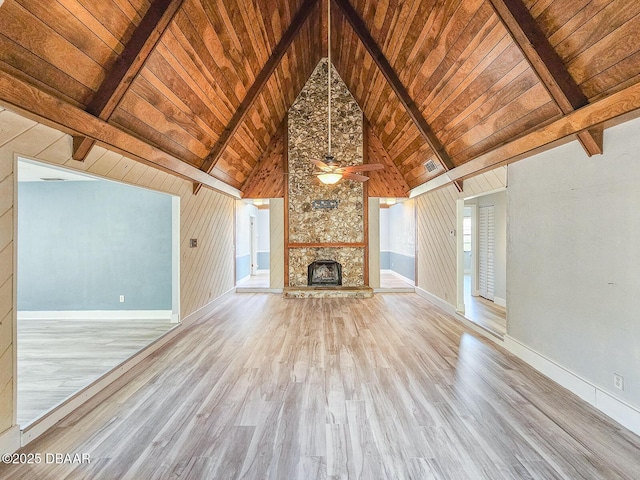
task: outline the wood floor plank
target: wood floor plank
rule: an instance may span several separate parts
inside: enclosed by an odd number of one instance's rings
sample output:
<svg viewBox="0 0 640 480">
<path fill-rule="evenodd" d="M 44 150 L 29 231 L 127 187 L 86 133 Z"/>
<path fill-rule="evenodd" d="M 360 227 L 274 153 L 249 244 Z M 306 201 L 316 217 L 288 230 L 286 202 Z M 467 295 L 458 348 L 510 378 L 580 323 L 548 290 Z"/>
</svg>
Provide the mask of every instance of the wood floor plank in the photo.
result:
<svg viewBox="0 0 640 480">
<path fill-rule="evenodd" d="M 29 319 L 18 321 L 18 352 L 18 409 L 17 422 L 23 427 L 68 397 L 86 386 L 155 340 L 176 325 L 166 320 L 73 320 Z"/>
<path fill-rule="evenodd" d="M 428 479 L 511 479 L 544 478 L 589 479 L 636 479 L 640 470 L 640 439 L 488 340 L 477 336 L 454 319 L 413 293 L 375 295 L 373 299 L 285 299 L 271 294 L 236 294 L 114 383 L 107 390 L 22 450 L 26 452 L 90 453 L 91 464 L 0 465 L 0 478 L 183 479 Z"/>
</svg>

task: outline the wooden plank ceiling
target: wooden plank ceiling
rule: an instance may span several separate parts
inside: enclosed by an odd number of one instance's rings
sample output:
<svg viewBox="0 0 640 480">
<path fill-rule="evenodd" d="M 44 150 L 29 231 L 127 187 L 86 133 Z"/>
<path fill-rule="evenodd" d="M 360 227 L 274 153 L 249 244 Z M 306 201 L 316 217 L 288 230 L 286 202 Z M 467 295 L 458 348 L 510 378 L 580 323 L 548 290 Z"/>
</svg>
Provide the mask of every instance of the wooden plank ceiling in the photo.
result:
<svg viewBox="0 0 640 480">
<path fill-rule="evenodd" d="M 326 56 L 326 0 L 55 0 L 6 0 L 0 8 L 0 78 L 7 86 L 24 83 L 72 107 L 69 112 L 83 110 L 116 128 L 122 136 L 142 140 L 167 157 L 163 167 L 196 181 L 202 176 L 188 173 L 199 169 L 251 197 L 282 196 L 285 115 L 321 57 Z M 332 51 L 335 67 L 361 107 L 368 122 L 368 161 L 386 163 L 387 169 L 372 176 L 370 190 L 380 196 L 396 196 L 462 165 L 471 173 L 487 166 L 474 164 L 492 152 L 590 104 L 604 105 L 613 94 L 635 96 L 616 115 L 638 109 L 635 90 L 640 80 L 640 3 L 635 0 L 442 0 L 332 0 Z M 588 155 L 602 152 L 602 128 L 586 121 L 576 129 Z M 36 116 L 46 116 L 31 97 L 5 93 L 0 84 L 0 101 Z M 77 144 L 89 149 L 97 137 L 77 126 L 61 125 L 77 135 Z M 431 158 L 438 167 L 429 173 L 424 165 Z M 143 157 L 138 151 L 130 151 L 134 158 Z M 171 168 L 183 162 L 189 168 Z"/>
</svg>

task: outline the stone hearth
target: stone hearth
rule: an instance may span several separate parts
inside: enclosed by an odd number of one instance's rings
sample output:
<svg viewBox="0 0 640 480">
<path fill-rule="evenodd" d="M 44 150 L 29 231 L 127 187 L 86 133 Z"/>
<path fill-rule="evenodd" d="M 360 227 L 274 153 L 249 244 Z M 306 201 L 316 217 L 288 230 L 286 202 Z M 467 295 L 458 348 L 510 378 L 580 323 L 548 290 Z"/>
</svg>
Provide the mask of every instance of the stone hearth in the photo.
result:
<svg viewBox="0 0 640 480">
<path fill-rule="evenodd" d="M 285 287 L 283 293 L 283 298 L 369 298 L 373 297 L 373 289 L 370 287 L 324 287 L 312 286 L 310 287 Z"/>
</svg>

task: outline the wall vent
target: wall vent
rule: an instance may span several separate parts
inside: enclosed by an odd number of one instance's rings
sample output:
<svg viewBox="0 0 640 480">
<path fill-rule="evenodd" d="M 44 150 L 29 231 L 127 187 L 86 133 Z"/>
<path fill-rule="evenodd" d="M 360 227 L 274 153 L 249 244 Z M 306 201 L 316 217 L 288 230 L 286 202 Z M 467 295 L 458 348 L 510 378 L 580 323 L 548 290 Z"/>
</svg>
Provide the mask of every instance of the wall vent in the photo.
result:
<svg viewBox="0 0 640 480">
<path fill-rule="evenodd" d="M 428 173 L 429 172 L 430 173 L 434 171 L 438 168 L 436 164 L 433 160 L 434 159 L 429 159 L 424 165 Z"/>
</svg>

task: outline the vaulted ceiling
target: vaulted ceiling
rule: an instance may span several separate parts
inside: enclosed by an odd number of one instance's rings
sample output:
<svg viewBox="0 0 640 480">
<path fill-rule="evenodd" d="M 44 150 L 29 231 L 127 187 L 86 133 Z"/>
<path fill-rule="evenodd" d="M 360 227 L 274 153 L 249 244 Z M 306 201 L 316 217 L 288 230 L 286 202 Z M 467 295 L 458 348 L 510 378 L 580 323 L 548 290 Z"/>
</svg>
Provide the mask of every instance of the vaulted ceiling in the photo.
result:
<svg viewBox="0 0 640 480">
<path fill-rule="evenodd" d="M 281 196 L 286 113 L 326 50 L 326 0 L 6 0 L 0 8 L 0 102 L 74 134 L 74 157 L 82 161 L 96 142 L 194 181 L 196 188 L 230 186 L 250 197 Z M 335 66 L 362 109 L 366 120 L 368 161 L 384 163 L 388 168 L 372 176 L 370 190 L 380 196 L 398 196 L 429 181 L 457 182 L 484 169 L 518 159 L 534 150 L 576 135 L 589 155 L 602 152 L 602 128 L 624 115 L 635 115 L 640 105 L 640 2 L 629 0 L 332 0 L 332 54 Z M 435 168 L 425 169 L 426 161 L 433 160 Z"/>
</svg>

